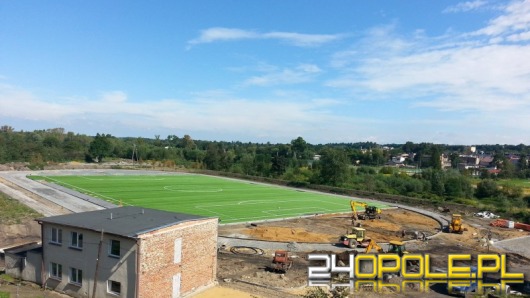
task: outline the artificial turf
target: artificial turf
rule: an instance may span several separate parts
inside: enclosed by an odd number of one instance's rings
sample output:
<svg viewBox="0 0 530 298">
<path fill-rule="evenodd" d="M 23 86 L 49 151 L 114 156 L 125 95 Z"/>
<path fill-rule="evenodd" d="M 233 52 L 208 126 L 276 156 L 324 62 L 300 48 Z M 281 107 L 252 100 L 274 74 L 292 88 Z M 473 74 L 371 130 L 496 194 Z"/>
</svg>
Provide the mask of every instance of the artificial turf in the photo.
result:
<svg viewBox="0 0 530 298">
<path fill-rule="evenodd" d="M 266 185 L 245 181 L 234 180 L 216 177 L 190 174 L 191 175 L 134 175 L 112 176 L 30 176 L 35 180 L 43 179 L 113 203 L 117 205 L 129 205 L 198 215 L 219 217 L 222 223 L 232 223 L 281 218 L 286 218 L 321 213 L 349 212 L 351 209 L 347 198 L 270 185 Z M 387 206 L 382 204 L 373 204 L 380 208 Z"/>
</svg>

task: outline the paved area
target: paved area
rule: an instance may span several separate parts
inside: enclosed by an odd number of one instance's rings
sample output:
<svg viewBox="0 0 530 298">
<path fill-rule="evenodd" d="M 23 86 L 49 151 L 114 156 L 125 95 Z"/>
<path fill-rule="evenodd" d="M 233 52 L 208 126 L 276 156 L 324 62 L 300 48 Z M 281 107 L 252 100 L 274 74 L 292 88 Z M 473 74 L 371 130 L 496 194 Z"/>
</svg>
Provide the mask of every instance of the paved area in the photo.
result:
<svg viewBox="0 0 530 298">
<path fill-rule="evenodd" d="M 519 254 L 527 258 L 530 258 L 530 236 L 526 236 L 522 237 L 510 239 L 495 242 L 493 245 L 498 248 L 501 248 L 507 251 Z"/>
<path fill-rule="evenodd" d="M 28 192 L 41 197 L 66 209 L 66 212 L 54 211 L 46 208 L 46 204 L 38 200 L 33 199 L 22 191 L 13 189 L 10 194 L 16 194 L 14 198 L 18 199 L 23 203 L 39 211 L 44 211 L 43 215 L 47 216 L 67 213 L 72 212 L 76 213 L 81 212 L 104 209 L 104 207 L 81 199 L 70 194 L 59 191 L 53 188 L 27 178 L 26 175 L 31 174 L 36 174 L 35 172 L 23 171 L 18 172 L 0 172 L 0 177 L 14 184 Z M 9 186 L 3 185 L 3 189 Z"/>
</svg>

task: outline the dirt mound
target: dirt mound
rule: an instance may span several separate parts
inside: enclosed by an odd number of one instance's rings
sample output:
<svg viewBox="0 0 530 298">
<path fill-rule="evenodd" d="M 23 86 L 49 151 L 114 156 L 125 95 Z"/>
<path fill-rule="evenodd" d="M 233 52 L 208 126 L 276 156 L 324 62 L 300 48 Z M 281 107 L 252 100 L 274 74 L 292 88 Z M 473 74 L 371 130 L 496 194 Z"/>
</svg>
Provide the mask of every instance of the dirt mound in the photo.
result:
<svg viewBox="0 0 530 298">
<path fill-rule="evenodd" d="M 41 226 L 35 221 L 30 219 L 22 221 L 24 222 L 20 224 L 4 225 L 0 225 L 0 247 L 3 247 L 35 241 L 40 241 Z"/>
<path fill-rule="evenodd" d="M 328 234 L 312 233 L 303 228 L 272 227 L 256 227 L 242 232 L 254 238 L 267 240 L 280 241 L 310 242 L 329 242 L 337 237 L 332 237 Z"/>
</svg>

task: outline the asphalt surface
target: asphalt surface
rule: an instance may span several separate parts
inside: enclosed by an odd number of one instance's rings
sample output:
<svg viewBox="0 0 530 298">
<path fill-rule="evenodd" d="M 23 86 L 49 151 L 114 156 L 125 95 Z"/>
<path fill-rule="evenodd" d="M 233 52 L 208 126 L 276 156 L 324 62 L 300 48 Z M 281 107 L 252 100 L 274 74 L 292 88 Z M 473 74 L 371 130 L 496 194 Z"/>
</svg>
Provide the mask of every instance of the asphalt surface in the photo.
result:
<svg viewBox="0 0 530 298">
<path fill-rule="evenodd" d="M 64 192 L 56 190 L 56 189 L 25 177 L 30 174 L 33 175 L 37 175 L 37 172 L 23 171 L 19 172 L 0 172 L 0 177 L 12 183 L 17 185 L 25 190 L 66 209 L 61 211 L 61 208 L 53 208 L 49 205 L 34 199 L 22 192 L 18 190 L 11 188 L 6 193 L 16 199 L 41 213 L 45 216 L 49 216 L 58 215 L 66 213 L 74 213 L 105 209 L 101 206 Z M 1 184 L 2 190 L 9 188 L 5 185 Z"/>
</svg>

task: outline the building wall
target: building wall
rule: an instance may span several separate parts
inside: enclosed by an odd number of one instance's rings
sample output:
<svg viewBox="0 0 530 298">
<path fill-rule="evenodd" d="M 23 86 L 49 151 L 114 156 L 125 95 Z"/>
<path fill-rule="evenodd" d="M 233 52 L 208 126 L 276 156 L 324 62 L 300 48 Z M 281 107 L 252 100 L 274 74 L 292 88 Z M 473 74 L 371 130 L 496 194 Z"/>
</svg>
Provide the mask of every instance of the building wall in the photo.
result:
<svg viewBox="0 0 530 298">
<path fill-rule="evenodd" d="M 140 245 L 138 287 L 139 297 L 145 298 L 150 297 L 180 297 L 191 293 L 200 288 L 212 285 L 216 281 L 217 253 L 217 234 L 218 220 L 215 218 L 182 223 L 144 234 L 140 235 Z"/>
<path fill-rule="evenodd" d="M 43 223 L 43 235 L 42 239 L 44 268 L 43 275 L 46 287 L 76 297 L 92 297 L 96 265 L 98 258 L 98 250 L 101 237 L 101 233 L 72 227 Z M 135 240 L 110 234 L 103 233 L 103 239 L 100 256 L 96 290 L 96 297 L 117 297 L 107 291 L 107 283 L 109 279 L 121 283 L 121 297 L 135 297 L 136 252 L 137 248 Z M 83 234 L 83 249 L 76 249 L 70 247 L 72 230 Z M 120 240 L 120 258 L 109 256 L 109 239 Z M 70 282 L 70 267 L 82 270 L 82 281 L 81 286 Z M 51 243 L 51 227 L 62 229 L 62 245 Z M 51 278 L 51 262 L 62 264 L 62 279 Z"/>
<path fill-rule="evenodd" d="M 29 250 L 22 254 L 17 254 L 6 252 L 5 254 L 6 274 L 7 274 L 15 278 L 33 282 L 41 284 L 42 280 L 41 278 L 42 258 L 42 254 L 40 250 Z"/>
</svg>

